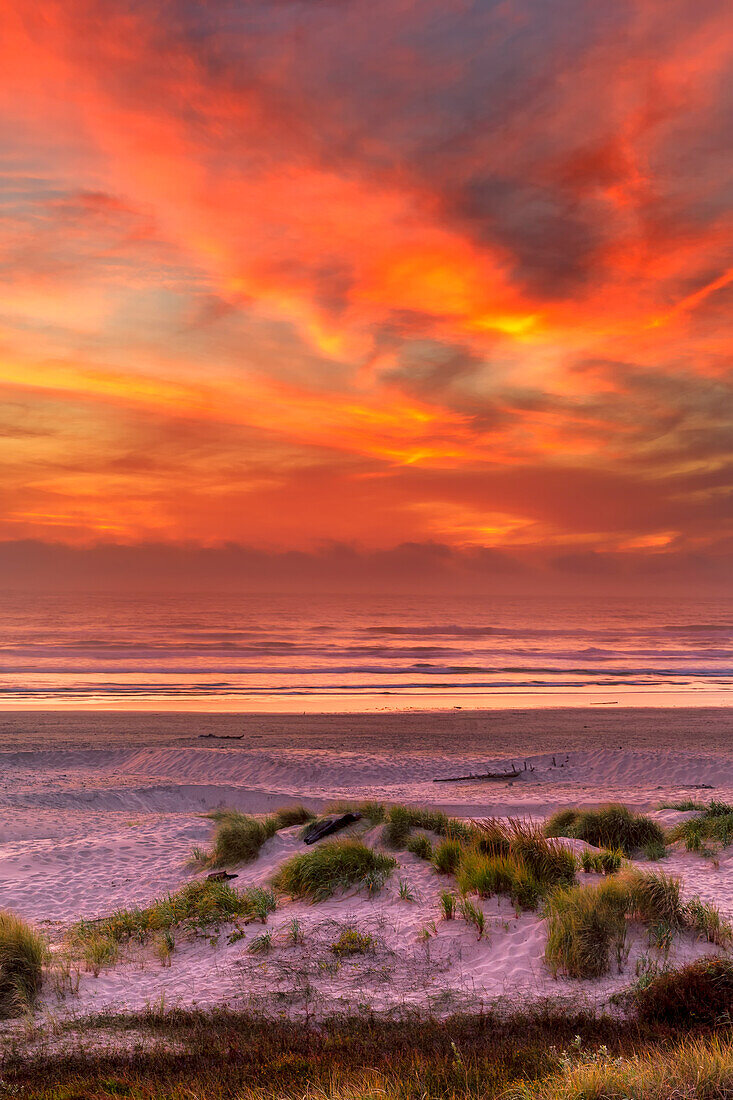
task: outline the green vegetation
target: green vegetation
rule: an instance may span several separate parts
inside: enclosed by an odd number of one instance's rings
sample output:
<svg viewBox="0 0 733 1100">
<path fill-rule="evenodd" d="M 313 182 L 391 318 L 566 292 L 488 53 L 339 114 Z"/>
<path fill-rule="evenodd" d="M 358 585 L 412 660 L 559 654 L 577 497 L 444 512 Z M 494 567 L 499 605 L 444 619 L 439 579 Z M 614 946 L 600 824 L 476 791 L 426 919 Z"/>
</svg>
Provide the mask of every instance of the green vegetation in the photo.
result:
<svg viewBox="0 0 733 1100">
<path fill-rule="evenodd" d="M 458 900 L 456 895 L 447 890 L 442 890 L 440 896 L 440 905 L 443 919 L 448 920 L 454 919 Z"/>
<path fill-rule="evenodd" d="M 73 946 L 80 949 L 89 967 L 97 972 L 100 966 L 112 964 L 116 959 L 118 945 L 132 940 L 144 945 L 160 933 L 171 933 L 173 929 L 183 926 L 191 931 L 200 932 L 227 922 L 242 920 L 248 923 L 257 920 L 265 923 L 269 913 L 276 909 L 276 900 L 271 892 L 258 887 L 238 892 L 226 883 L 205 880 L 188 884 L 178 891 L 160 898 L 147 907 L 118 911 L 99 921 L 80 921 L 70 929 L 70 939 Z"/>
<path fill-rule="evenodd" d="M 48 949 L 45 939 L 27 923 L 9 911 L 0 910 L 0 1018 L 17 1015 L 31 1007 L 41 988 L 43 967 L 48 958 Z"/>
<path fill-rule="evenodd" d="M 219 868 L 254 861 L 259 854 L 262 845 L 278 831 L 295 825 L 311 823 L 316 816 L 301 804 L 284 807 L 265 817 L 257 817 L 229 809 L 218 810 L 206 815 L 217 824 L 212 851 L 208 853 L 197 847 L 192 850 L 192 862 L 204 866 Z"/>
<path fill-rule="evenodd" d="M 466 898 L 462 898 L 460 902 L 460 914 L 467 923 L 471 924 L 476 928 L 479 941 L 485 933 L 485 916 L 482 909 L 471 902 Z"/>
<path fill-rule="evenodd" d="M 455 874 L 460 863 L 463 852 L 463 846 L 459 840 L 450 838 L 444 840 L 435 847 L 433 854 L 433 864 L 438 872 L 444 874 Z"/>
<path fill-rule="evenodd" d="M 375 944 L 374 937 L 366 933 L 362 933 L 354 928 L 346 928 L 331 946 L 331 951 L 339 957 L 345 957 L 357 954 L 365 954 L 374 950 Z"/>
<path fill-rule="evenodd" d="M 596 978 L 608 972 L 612 956 L 620 969 L 625 957 L 627 922 L 632 919 L 649 925 L 658 946 L 668 945 L 674 935 L 686 930 L 692 931 L 714 943 L 725 944 L 731 940 L 732 930 L 715 909 L 695 899 L 687 904 L 681 901 L 679 881 L 661 873 L 647 874 L 638 870 L 631 870 L 593 886 L 560 888 L 549 895 L 547 906 L 548 937 L 545 957 L 551 971 L 578 978 Z"/>
<path fill-rule="evenodd" d="M 699 816 L 687 820 L 672 828 L 669 834 L 669 842 L 684 841 L 686 849 L 708 856 L 714 853 L 708 846 L 709 842 L 727 848 L 733 841 L 733 805 L 713 800 L 706 805 L 697 803 L 689 807 L 699 811 Z"/>
<path fill-rule="evenodd" d="M 547 964 L 554 975 L 560 972 L 575 978 L 597 978 L 608 972 L 612 955 L 620 968 L 624 955 L 626 932 L 627 893 L 614 877 L 596 886 L 560 888 L 549 897 L 546 916 L 548 936 L 545 954 Z"/>
<path fill-rule="evenodd" d="M 344 801 L 337 801 L 329 805 L 327 809 L 327 815 L 342 814 L 349 812 L 358 812 L 371 827 L 383 823 L 387 817 L 387 808 L 384 803 L 372 800 L 355 803 Z"/>
<path fill-rule="evenodd" d="M 397 865 L 396 860 L 382 853 L 377 852 L 356 840 L 342 840 L 322 844 L 310 851 L 294 855 L 280 867 L 274 876 L 273 883 L 278 890 L 293 897 L 306 897 L 314 901 L 320 901 L 332 896 L 337 891 L 354 887 L 367 889 L 371 892 L 378 891 Z"/>
<path fill-rule="evenodd" d="M 664 845 L 665 839 L 663 830 L 658 823 L 645 816 L 632 813 L 626 806 L 613 804 L 596 809 L 564 809 L 552 815 L 546 823 L 544 832 L 547 837 L 565 836 L 579 839 L 598 847 L 621 850 L 627 857 L 651 844 Z"/>
<path fill-rule="evenodd" d="M 598 853 L 587 850 L 583 851 L 579 857 L 581 868 L 585 873 L 614 874 L 620 870 L 624 862 L 624 854 L 619 850 L 613 850 L 605 849 Z"/>
<path fill-rule="evenodd" d="M 406 849 L 413 854 L 422 859 L 427 861 L 431 861 L 433 857 L 433 847 L 429 838 L 423 834 L 418 834 L 409 838 L 406 843 Z"/>
<path fill-rule="evenodd" d="M 541 830 L 530 822 L 517 820 L 502 821 L 490 819 L 475 825 L 470 842 L 459 847 L 457 863 L 453 852 L 446 863 L 454 862 L 458 887 L 463 894 L 476 893 L 483 897 L 506 895 L 518 908 L 535 909 L 541 898 L 556 887 L 568 885 L 575 881 L 576 861 L 574 854 L 567 848 L 544 836 Z"/>
</svg>

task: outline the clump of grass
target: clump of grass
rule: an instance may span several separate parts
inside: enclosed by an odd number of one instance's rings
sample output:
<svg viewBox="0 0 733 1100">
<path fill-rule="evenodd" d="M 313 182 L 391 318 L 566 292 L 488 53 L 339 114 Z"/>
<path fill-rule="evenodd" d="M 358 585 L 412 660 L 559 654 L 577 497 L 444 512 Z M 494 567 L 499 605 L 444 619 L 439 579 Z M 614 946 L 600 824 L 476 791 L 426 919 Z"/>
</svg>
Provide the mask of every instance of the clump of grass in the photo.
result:
<svg viewBox="0 0 733 1100">
<path fill-rule="evenodd" d="M 279 808 L 272 816 L 276 824 L 277 830 L 307 823 L 314 821 L 316 816 L 312 811 L 300 804 Z"/>
<path fill-rule="evenodd" d="M 548 937 L 545 958 L 553 973 L 563 972 L 572 977 L 597 977 L 608 972 L 611 957 L 614 952 L 619 966 L 623 960 L 627 920 L 637 920 L 650 926 L 653 940 L 659 948 L 667 951 L 673 937 L 683 931 L 693 931 L 713 942 L 723 944 L 730 940 L 733 931 L 716 910 L 695 899 L 687 903 L 682 902 L 679 881 L 658 872 L 653 874 L 630 870 L 594 886 L 560 889 L 549 896 L 547 908 Z"/>
<path fill-rule="evenodd" d="M 546 916 L 548 935 L 544 958 L 554 976 L 561 972 L 573 978 L 597 978 L 608 972 L 612 955 L 620 965 L 623 958 L 626 939 L 628 893 L 614 878 L 594 886 L 586 887 L 575 886 L 560 888 L 549 896 Z"/>
<path fill-rule="evenodd" d="M 339 957 L 345 957 L 356 954 L 365 954 L 374 950 L 375 942 L 374 937 L 367 933 L 363 933 L 351 927 L 343 930 L 339 937 L 331 946 L 331 951 Z"/>
<path fill-rule="evenodd" d="M 408 808 L 404 806 L 397 805 L 390 807 L 383 833 L 384 842 L 393 849 L 401 849 L 405 847 L 412 829 L 412 816 Z"/>
<path fill-rule="evenodd" d="M 82 954 L 87 970 L 97 977 L 102 969 L 114 965 L 118 959 L 119 946 L 118 942 L 107 935 L 98 933 L 93 933 L 84 940 Z"/>
<path fill-rule="evenodd" d="M 707 808 L 705 803 L 690 799 L 674 802 L 665 802 L 659 804 L 658 809 L 669 809 L 679 811 L 703 811 Z"/>
<path fill-rule="evenodd" d="M 484 898 L 496 895 L 506 895 L 517 905 L 523 908 L 535 909 L 542 892 L 541 887 L 530 870 L 520 859 L 510 856 L 489 856 L 476 851 L 469 851 L 463 857 L 457 873 L 457 883 L 462 893 L 477 893 Z"/>
<path fill-rule="evenodd" d="M 250 862 L 256 859 L 263 844 L 276 833 L 278 826 L 277 819 L 273 816 L 262 819 L 232 811 L 228 811 L 217 815 L 218 823 L 214 838 L 213 849 L 209 859 L 209 865 L 213 867 L 221 867 Z"/>
<path fill-rule="evenodd" d="M 667 850 L 664 843 L 657 841 L 650 841 L 644 846 L 643 851 L 646 858 L 652 862 L 656 862 L 665 858 L 667 854 Z"/>
<path fill-rule="evenodd" d="M 463 851 L 463 847 L 459 839 L 452 838 L 447 838 L 436 846 L 433 853 L 433 864 L 438 872 L 444 874 L 454 874 L 457 870 L 460 863 Z"/>
<path fill-rule="evenodd" d="M 544 832 L 547 837 L 567 836 L 582 840 L 597 847 L 621 850 L 627 857 L 653 843 L 664 845 L 664 833 L 659 824 L 646 816 L 632 813 L 627 807 L 619 804 L 612 804 L 596 809 L 566 809 L 553 814 L 545 824 Z"/>
<path fill-rule="evenodd" d="M 330 897 L 337 891 L 354 887 L 367 889 L 371 892 L 377 892 L 397 865 L 396 860 L 382 853 L 377 852 L 356 840 L 342 840 L 320 845 L 313 850 L 293 856 L 280 867 L 273 878 L 273 885 L 279 890 L 293 897 L 306 897 L 314 901 L 320 901 Z"/>
<path fill-rule="evenodd" d="M 675 1047 L 653 1048 L 641 1054 L 624 1057 L 613 1056 L 605 1047 L 586 1055 L 566 1056 L 563 1060 L 563 1067 L 559 1073 L 536 1082 L 515 1086 L 507 1096 L 514 1100 L 637 1100 L 719 1100 L 733 1095 L 733 1043 L 714 1037 L 705 1039 L 688 1039 Z"/>
<path fill-rule="evenodd" d="M 589 850 L 583 851 L 580 856 L 580 863 L 582 870 L 586 873 L 595 873 L 607 875 L 618 873 L 624 862 L 624 854 L 619 850 L 613 850 L 605 849 L 600 852 L 593 852 Z"/>
<path fill-rule="evenodd" d="M 419 828 L 435 834 L 440 837 L 447 837 L 464 841 L 469 839 L 472 829 L 466 822 L 449 817 L 441 811 L 402 805 L 394 805 L 388 810 L 384 834 L 385 843 L 394 848 L 401 849 L 407 846 L 412 830 Z"/>
<path fill-rule="evenodd" d="M 45 939 L 26 922 L 11 912 L 0 910 L 0 1018 L 19 1014 L 32 1006 L 41 988 L 43 967 L 48 958 L 48 949 Z"/>
<path fill-rule="evenodd" d="M 639 1020 L 646 1023 L 662 1023 L 672 1027 L 688 1027 L 701 1024 L 711 1026 L 722 1023 L 729 1024 L 733 1016 L 733 960 L 718 956 L 707 956 L 679 969 L 661 972 L 631 993 L 630 998 Z"/>
<path fill-rule="evenodd" d="M 477 929 L 477 937 L 480 941 L 485 932 L 486 921 L 484 912 L 480 907 L 475 905 L 467 899 L 463 898 L 460 903 L 460 911 L 461 915 L 467 923 L 471 924 Z"/>
<path fill-rule="evenodd" d="M 248 947 L 248 951 L 253 954 L 259 954 L 268 953 L 272 947 L 272 931 L 267 931 L 256 936 L 250 943 Z"/>
<path fill-rule="evenodd" d="M 733 806 L 720 801 L 713 800 L 707 805 L 696 804 L 694 808 L 700 810 L 699 816 L 678 824 L 670 831 L 669 838 L 671 842 L 684 841 L 687 850 L 707 855 L 714 854 L 707 847 L 708 841 L 725 848 L 733 842 Z"/>
<path fill-rule="evenodd" d="M 410 902 L 416 902 L 416 896 L 412 885 L 407 880 L 401 879 L 399 881 L 399 895 L 400 899 Z"/>
<path fill-rule="evenodd" d="M 443 919 L 448 920 L 454 919 L 458 901 L 457 896 L 447 890 L 442 890 L 439 899 Z"/>
<path fill-rule="evenodd" d="M 406 849 L 413 854 L 422 859 L 427 861 L 431 861 L 433 856 L 433 847 L 429 838 L 423 834 L 418 834 L 409 838 L 406 843 Z"/>
<path fill-rule="evenodd" d="M 171 931 L 181 924 L 197 931 L 239 919 L 249 922 L 256 920 L 266 922 L 268 914 L 276 909 L 276 899 L 272 893 L 262 888 L 253 888 L 239 893 L 226 883 L 207 881 L 187 883 L 181 890 L 158 899 L 148 907 L 117 911 L 99 922 L 80 921 L 72 927 L 70 934 L 71 943 L 102 957 L 102 941 L 115 945 L 133 940 L 143 944 L 158 934 Z"/>
</svg>

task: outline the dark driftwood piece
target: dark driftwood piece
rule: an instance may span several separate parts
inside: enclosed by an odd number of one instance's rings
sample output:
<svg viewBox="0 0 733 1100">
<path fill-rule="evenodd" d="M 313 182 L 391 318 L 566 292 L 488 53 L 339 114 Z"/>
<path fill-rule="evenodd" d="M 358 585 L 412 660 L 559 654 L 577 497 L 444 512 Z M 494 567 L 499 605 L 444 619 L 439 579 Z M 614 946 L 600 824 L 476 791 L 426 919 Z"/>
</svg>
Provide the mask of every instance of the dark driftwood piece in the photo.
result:
<svg viewBox="0 0 733 1100">
<path fill-rule="evenodd" d="M 211 733 L 198 735 L 199 739 L 209 739 L 232 740 L 239 740 L 243 739 L 244 735 L 218 735 Z"/>
<path fill-rule="evenodd" d="M 237 878 L 239 876 L 235 873 L 229 873 L 225 869 L 207 874 L 207 880 L 219 882 Z"/>
<path fill-rule="evenodd" d="M 437 783 L 444 782 L 453 782 L 475 780 L 493 780 L 497 781 L 518 779 L 527 771 L 533 771 L 532 766 L 528 769 L 525 761 L 524 771 L 517 769 L 513 763 L 511 772 L 493 772 L 479 773 L 448 777 L 436 777 L 433 781 Z"/>
<path fill-rule="evenodd" d="M 303 838 L 305 843 L 309 845 L 346 827 L 360 820 L 362 815 L 359 811 L 348 812 L 340 816 L 325 819 L 314 824 L 306 833 Z"/>
</svg>

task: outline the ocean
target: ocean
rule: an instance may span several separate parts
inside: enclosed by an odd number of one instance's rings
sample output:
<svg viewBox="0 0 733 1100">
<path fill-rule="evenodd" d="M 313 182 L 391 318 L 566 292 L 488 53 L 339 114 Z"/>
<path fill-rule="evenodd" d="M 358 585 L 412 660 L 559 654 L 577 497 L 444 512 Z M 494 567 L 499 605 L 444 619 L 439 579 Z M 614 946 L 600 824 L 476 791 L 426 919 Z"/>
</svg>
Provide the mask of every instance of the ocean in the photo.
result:
<svg viewBox="0 0 733 1100">
<path fill-rule="evenodd" d="M 595 599 L 582 600 L 490 597 L 229 595 L 6 595 L 0 605 L 0 708 L 7 710 L 56 708 L 141 711 L 342 712 L 421 709 L 598 706 L 729 706 L 733 684 L 733 600 Z"/>
</svg>

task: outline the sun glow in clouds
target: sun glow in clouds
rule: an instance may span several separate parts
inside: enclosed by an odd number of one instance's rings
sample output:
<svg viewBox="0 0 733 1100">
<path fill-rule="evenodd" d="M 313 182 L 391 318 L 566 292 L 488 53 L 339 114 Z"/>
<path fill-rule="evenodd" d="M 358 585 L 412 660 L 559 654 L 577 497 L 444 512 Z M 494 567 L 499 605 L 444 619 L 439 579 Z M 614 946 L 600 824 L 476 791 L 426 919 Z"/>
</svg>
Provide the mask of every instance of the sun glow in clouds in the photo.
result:
<svg viewBox="0 0 733 1100">
<path fill-rule="evenodd" d="M 277 550 L 307 550 L 326 541 L 387 548 L 406 541 L 525 550 L 582 546 L 596 555 L 720 556 L 731 546 L 730 493 L 731 200 L 724 87 L 733 37 L 728 4 L 650 1 L 608 8 L 583 0 L 564 5 L 358 2 L 347 5 L 128 3 L 123 0 L 51 0 L 42 6 L 22 0 L 3 11 L 0 187 L 0 258 L 4 287 L 0 324 L 0 452 L 3 540 L 235 542 Z"/>
</svg>

